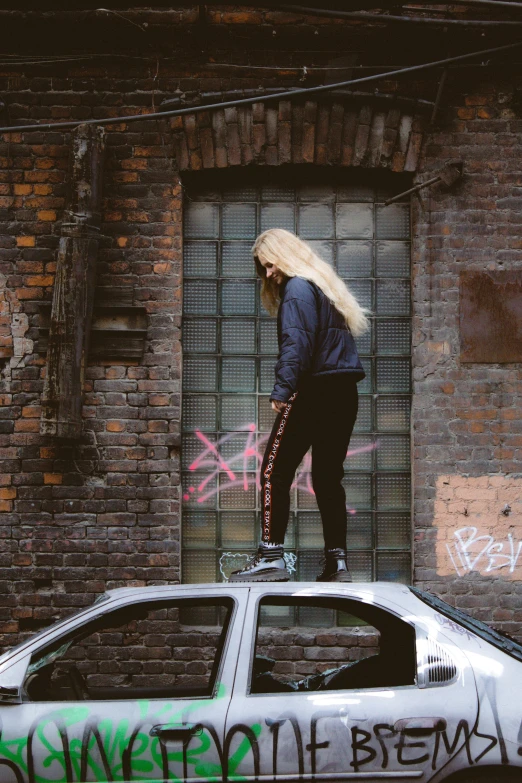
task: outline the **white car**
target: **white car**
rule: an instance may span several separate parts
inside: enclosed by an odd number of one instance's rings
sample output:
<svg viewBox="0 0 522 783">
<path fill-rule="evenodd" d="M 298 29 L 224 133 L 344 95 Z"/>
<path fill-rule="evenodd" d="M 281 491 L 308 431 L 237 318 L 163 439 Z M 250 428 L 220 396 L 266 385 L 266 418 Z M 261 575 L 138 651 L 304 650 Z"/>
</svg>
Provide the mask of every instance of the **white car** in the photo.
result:
<svg viewBox="0 0 522 783">
<path fill-rule="evenodd" d="M 393 583 L 289 583 L 156 586 L 111 590 L 89 608 L 48 628 L 0 657 L 0 783 L 23 783 L 109 781 L 287 781 L 398 780 L 490 782 L 522 781 L 522 646 L 428 594 Z"/>
</svg>

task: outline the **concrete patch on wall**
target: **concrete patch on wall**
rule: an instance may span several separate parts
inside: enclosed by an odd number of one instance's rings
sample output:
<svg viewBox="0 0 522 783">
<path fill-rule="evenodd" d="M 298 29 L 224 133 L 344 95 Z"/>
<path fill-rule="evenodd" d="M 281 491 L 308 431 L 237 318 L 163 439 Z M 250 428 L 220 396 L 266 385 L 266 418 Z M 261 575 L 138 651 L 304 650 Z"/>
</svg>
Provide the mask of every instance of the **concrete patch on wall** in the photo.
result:
<svg viewBox="0 0 522 783">
<path fill-rule="evenodd" d="M 473 572 L 483 575 L 500 576 L 512 580 L 522 580 L 522 477 L 491 475 L 473 477 L 448 475 L 437 477 L 434 524 L 437 529 L 436 558 L 438 574 L 442 576 L 453 575 L 461 576 Z"/>
<path fill-rule="evenodd" d="M 26 357 L 33 353 L 33 341 L 25 336 L 29 328 L 28 316 L 21 311 L 21 304 L 14 292 L 7 289 L 5 276 L 0 273 L 0 358 L 9 359 L 0 373 L 0 380 L 5 381 L 3 391 L 9 391 L 8 387 L 11 377 L 11 370 L 16 367 L 24 366 Z"/>
</svg>

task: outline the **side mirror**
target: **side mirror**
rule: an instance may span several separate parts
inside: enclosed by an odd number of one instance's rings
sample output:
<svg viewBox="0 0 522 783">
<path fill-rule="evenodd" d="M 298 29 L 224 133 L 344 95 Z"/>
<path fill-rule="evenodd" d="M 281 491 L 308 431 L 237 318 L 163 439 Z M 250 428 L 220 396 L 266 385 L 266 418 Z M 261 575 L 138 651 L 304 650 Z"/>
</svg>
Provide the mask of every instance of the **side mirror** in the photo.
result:
<svg viewBox="0 0 522 783">
<path fill-rule="evenodd" d="M 22 702 L 22 694 L 23 684 L 30 660 L 30 654 L 12 665 L 0 671 L 0 703 L 17 704 Z"/>
</svg>

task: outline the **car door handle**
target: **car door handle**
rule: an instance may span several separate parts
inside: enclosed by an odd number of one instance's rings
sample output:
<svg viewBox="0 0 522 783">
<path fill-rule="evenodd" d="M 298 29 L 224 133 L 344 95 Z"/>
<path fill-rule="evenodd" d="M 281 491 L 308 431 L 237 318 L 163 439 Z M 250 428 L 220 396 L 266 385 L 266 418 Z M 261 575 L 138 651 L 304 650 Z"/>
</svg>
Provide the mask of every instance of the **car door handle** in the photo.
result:
<svg viewBox="0 0 522 783">
<path fill-rule="evenodd" d="M 153 726 L 150 730 L 149 734 L 153 737 L 158 737 L 162 741 L 166 742 L 171 741 L 186 741 L 194 735 L 201 735 L 203 730 L 201 724 L 180 723 L 178 724 L 162 724 Z"/>
<path fill-rule="evenodd" d="M 393 727 L 396 732 L 400 732 L 409 736 L 419 737 L 428 735 L 436 731 L 443 731 L 447 728 L 447 723 L 445 719 L 441 717 L 417 717 L 415 718 L 406 718 L 398 720 Z"/>
</svg>

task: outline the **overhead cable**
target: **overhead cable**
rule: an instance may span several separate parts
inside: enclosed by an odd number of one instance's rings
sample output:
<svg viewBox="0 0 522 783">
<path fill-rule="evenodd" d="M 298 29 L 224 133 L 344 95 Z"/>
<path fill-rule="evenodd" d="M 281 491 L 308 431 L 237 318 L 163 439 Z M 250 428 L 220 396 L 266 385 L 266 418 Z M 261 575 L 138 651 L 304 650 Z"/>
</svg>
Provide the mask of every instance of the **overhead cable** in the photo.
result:
<svg viewBox="0 0 522 783">
<path fill-rule="evenodd" d="M 92 124 L 107 125 L 140 120 L 155 119 L 193 114 L 214 109 L 221 109 L 267 102 L 271 100 L 284 100 L 306 95 L 318 94 L 358 84 L 367 83 L 439 67 L 454 63 L 508 51 L 522 46 L 522 40 L 514 43 L 435 61 L 412 66 L 388 72 L 366 76 L 340 82 L 279 92 L 262 96 L 258 96 L 211 104 L 176 109 L 163 112 L 156 112 L 107 118 L 14 126 L 0 127 L 0 133 L 19 132 L 33 130 L 50 130 L 63 129 Z"/>
</svg>

